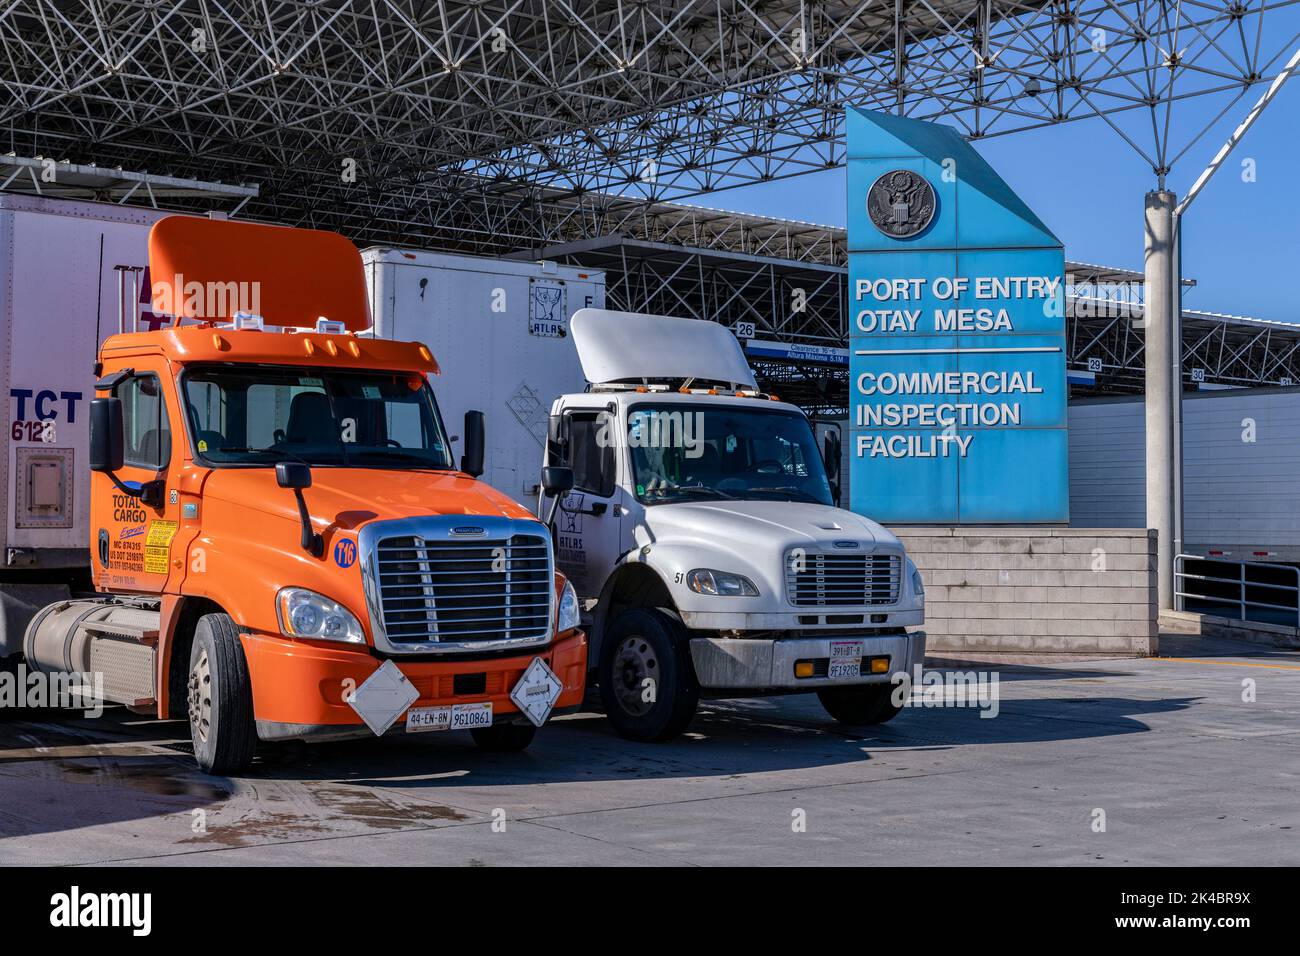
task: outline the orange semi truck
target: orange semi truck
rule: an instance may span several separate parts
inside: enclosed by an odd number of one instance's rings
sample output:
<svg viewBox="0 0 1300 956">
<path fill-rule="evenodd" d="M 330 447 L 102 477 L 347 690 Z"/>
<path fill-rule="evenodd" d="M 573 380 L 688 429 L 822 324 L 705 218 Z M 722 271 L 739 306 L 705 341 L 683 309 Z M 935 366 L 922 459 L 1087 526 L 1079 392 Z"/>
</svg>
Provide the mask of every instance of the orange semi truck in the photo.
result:
<svg viewBox="0 0 1300 956">
<path fill-rule="evenodd" d="M 360 255 L 349 242 L 333 233 L 176 216 L 155 223 L 148 240 L 156 312 L 179 317 L 168 327 L 112 334 L 100 347 L 89 414 L 89 547 L 96 594 L 47 604 L 30 620 L 23 643 L 24 667 L 49 675 L 96 675 L 104 698 L 165 719 L 188 716 L 197 763 L 208 772 L 230 775 L 250 766 L 258 740 L 337 739 L 390 731 L 468 730 L 485 750 L 521 750 L 550 715 L 582 702 L 587 648 L 573 589 L 555 569 L 551 531 L 521 507 L 483 482 L 483 414 L 467 412 L 457 464 L 428 379 L 440 369 L 426 346 L 372 338 Z M 544 472 L 541 485 L 552 496 L 568 491 L 573 475 L 562 467 Z"/>
</svg>

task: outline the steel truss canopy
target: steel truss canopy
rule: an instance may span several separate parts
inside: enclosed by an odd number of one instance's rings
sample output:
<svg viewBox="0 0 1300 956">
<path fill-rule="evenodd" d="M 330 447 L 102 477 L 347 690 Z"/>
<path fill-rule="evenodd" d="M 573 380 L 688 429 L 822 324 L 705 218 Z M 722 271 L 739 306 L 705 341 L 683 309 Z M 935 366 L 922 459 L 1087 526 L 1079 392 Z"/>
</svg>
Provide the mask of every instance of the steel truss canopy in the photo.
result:
<svg viewBox="0 0 1300 956">
<path fill-rule="evenodd" d="M 1275 75 L 1292 37 L 1265 33 L 1289 0 L 801 0 L 487 0 L 431 3 L 424 0 L 179 0 L 9 0 L 0 6 L 0 126 L 6 151 L 178 178 L 260 185 L 260 194 L 243 209 L 250 217 L 336 229 L 361 242 L 407 242 L 491 254 L 558 241 L 574 215 L 600 217 L 609 196 L 662 202 L 843 164 L 845 105 L 882 109 L 949 123 L 973 139 L 1099 116 L 1143 155 L 1161 178 L 1195 138 L 1177 123 L 1176 106 L 1189 98 L 1216 96 L 1226 110 L 1251 88 Z"/>
<path fill-rule="evenodd" d="M 160 200 L 168 204 L 177 203 L 225 205 L 232 206 L 227 212 L 232 215 L 238 212 L 246 202 L 258 195 L 258 187 L 209 182 L 77 164 L 41 157 L 18 157 L 11 154 L 0 156 L 0 189 L 58 198 L 129 204 L 146 204 L 160 209 Z"/>
<path fill-rule="evenodd" d="M 605 270 L 607 303 L 611 309 L 711 320 L 735 329 L 748 322 L 755 340 L 795 347 L 790 360 L 750 356 L 762 386 L 807 409 L 832 416 L 848 413 L 847 345 L 850 319 L 845 229 L 811 223 L 766 218 L 680 204 L 647 204 L 604 222 L 619 232 L 520 252 L 514 257 L 553 259 L 565 264 Z M 1140 394 L 1144 388 L 1143 273 L 1081 262 L 1067 262 L 1067 361 L 1073 395 Z M 1185 309 L 1183 313 L 1183 369 L 1186 388 L 1300 386 L 1300 325 Z M 1194 288 L 1195 280 L 1184 279 L 1184 289 Z"/>
</svg>

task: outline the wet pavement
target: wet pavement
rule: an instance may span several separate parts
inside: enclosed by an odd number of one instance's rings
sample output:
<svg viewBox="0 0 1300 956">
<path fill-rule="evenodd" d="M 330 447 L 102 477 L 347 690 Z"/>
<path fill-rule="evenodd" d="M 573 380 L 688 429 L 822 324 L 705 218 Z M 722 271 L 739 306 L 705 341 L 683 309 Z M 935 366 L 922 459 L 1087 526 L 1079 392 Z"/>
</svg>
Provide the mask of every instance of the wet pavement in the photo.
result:
<svg viewBox="0 0 1300 956">
<path fill-rule="evenodd" d="M 997 717 L 981 717 L 981 707 L 914 706 L 883 727 L 850 729 L 829 722 L 813 695 L 705 703 L 687 736 L 669 744 L 635 744 L 619 739 L 596 712 L 557 719 L 522 755 L 480 754 L 465 735 L 444 732 L 333 744 L 264 746 L 249 777 L 209 778 L 193 768 L 186 724 L 152 721 L 112 708 L 97 720 L 51 711 L 0 714 L 0 864 L 410 864 L 471 865 L 550 864 L 1154 864 L 1300 864 L 1300 654 L 1201 638 L 1165 637 L 1161 658 L 1001 666 Z"/>
</svg>

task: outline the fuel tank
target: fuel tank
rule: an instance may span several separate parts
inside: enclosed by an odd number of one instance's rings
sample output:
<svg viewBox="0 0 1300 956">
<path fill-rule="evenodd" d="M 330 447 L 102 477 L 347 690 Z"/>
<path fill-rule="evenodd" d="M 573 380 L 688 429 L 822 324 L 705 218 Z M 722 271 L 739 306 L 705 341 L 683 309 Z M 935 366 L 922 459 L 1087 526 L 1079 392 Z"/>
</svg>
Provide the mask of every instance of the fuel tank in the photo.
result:
<svg viewBox="0 0 1300 956">
<path fill-rule="evenodd" d="M 158 607 L 140 603 L 127 603 L 117 599 L 63 600 L 46 606 L 32 619 L 25 633 L 24 652 L 27 668 L 47 674 L 63 673 L 101 675 L 104 700 L 142 709 L 152 707 L 155 701 L 155 658 L 160 616 Z"/>
</svg>

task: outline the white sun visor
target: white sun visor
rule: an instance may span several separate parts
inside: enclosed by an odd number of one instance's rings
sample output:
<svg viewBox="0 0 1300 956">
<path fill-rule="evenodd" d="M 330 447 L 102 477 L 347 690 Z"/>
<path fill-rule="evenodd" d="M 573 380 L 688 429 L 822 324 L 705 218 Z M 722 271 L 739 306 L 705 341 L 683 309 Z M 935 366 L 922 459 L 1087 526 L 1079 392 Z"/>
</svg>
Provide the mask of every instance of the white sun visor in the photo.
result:
<svg viewBox="0 0 1300 956">
<path fill-rule="evenodd" d="M 570 325 L 571 332 L 586 379 L 593 385 L 623 383 L 658 382 L 677 379 L 718 382 L 750 389 L 756 388 L 755 379 L 739 343 L 730 330 L 715 322 L 588 308 L 574 312 Z"/>
</svg>

